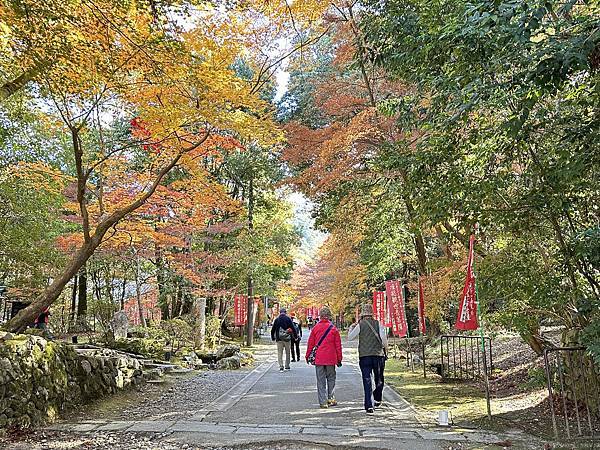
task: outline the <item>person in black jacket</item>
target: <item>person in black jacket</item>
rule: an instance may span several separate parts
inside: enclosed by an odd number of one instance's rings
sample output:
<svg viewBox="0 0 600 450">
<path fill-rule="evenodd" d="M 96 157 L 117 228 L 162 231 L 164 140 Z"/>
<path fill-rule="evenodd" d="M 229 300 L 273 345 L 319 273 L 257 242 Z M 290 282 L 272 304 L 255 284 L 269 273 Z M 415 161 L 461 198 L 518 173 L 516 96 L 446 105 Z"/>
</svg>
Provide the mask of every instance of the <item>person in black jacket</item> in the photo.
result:
<svg viewBox="0 0 600 450">
<path fill-rule="evenodd" d="M 291 313 L 291 318 L 294 325 L 294 329 L 297 335 L 296 339 L 291 342 L 291 348 L 292 362 L 300 361 L 300 343 L 302 336 L 302 327 L 301 323 L 294 313 Z"/>
<path fill-rule="evenodd" d="M 271 337 L 277 344 L 279 366 L 281 371 L 290 370 L 290 357 L 292 340 L 297 339 L 297 335 L 291 318 L 287 316 L 285 308 L 281 308 L 279 317 L 274 320 L 271 332 Z M 285 367 L 283 363 L 283 354 L 284 348 L 286 353 Z"/>
</svg>

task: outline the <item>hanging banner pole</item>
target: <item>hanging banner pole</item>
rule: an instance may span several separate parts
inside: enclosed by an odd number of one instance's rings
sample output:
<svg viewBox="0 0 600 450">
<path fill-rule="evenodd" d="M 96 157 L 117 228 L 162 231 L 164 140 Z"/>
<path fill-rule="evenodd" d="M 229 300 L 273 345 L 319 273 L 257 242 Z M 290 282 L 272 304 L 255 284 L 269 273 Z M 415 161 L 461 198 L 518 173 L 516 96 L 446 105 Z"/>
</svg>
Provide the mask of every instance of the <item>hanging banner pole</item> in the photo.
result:
<svg viewBox="0 0 600 450">
<path fill-rule="evenodd" d="M 407 357 L 407 364 L 411 369 L 412 372 L 414 372 L 414 359 L 412 356 L 412 350 L 409 338 L 410 338 L 410 327 L 408 322 L 408 318 L 405 313 L 406 329 L 406 333 Z M 407 285 L 402 283 L 401 295 L 403 304 L 406 305 L 406 291 Z M 405 312 L 405 307 L 404 310 Z"/>
<path fill-rule="evenodd" d="M 480 319 L 479 324 L 482 351 L 483 355 L 484 377 L 486 393 L 486 402 L 488 419 L 491 420 L 492 418 L 491 407 L 490 390 L 488 373 L 487 354 L 485 346 L 484 328 Z M 477 278 L 475 270 L 474 257 L 472 259 L 472 267 L 475 289 L 475 294 L 477 309 L 477 316 L 481 319 L 481 309 L 478 292 L 478 287 Z M 472 240 L 474 246 L 474 236 Z M 473 252 L 472 248 L 470 252 Z"/>
</svg>

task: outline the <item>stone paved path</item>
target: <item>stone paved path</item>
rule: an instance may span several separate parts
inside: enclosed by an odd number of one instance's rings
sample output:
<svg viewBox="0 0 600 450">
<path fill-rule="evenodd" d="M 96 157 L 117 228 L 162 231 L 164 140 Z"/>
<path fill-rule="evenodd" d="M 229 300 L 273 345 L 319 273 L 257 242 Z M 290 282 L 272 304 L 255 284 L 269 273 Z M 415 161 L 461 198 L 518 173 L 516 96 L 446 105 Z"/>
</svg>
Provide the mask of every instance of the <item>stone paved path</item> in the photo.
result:
<svg viewBox="0 0 600 450">
<path fill-rule="evenodd" d="M 314 368 L 302 362 L 292 363 L 292 371 L 280 373 L 275 362 L 275 346 L 263 345 L 257 356 L 261 364 L 216 401 L 185 419 L 173 420 L 102 420 L 57 424 L 47 429 L 77 434 L 106 432 L 137 435 L 149 434 L 153 442 L 201 448 L 289 448 L 312 448 L 385 448 L 396 449 L 503 448 L 499 443 L 508 439 L 512 442 L 512 448 L 540 448 L 529 444 L 525 436 L 515 433 L 506 433 L 501 436 L 472 430 L 440 429 L 431 424 L 421 423 L 412 407 L 388 387 L 384 393 L 384 405 L 372 416 L 365 413 L 362 404 L 362 386 L 357 366 L 356 350 L 347 345 L 344 351 L 345 363 L 338 371 L 336 393 L 339 405 L 328 409 L 319 409 L 316 394 Z"/>
</svg>

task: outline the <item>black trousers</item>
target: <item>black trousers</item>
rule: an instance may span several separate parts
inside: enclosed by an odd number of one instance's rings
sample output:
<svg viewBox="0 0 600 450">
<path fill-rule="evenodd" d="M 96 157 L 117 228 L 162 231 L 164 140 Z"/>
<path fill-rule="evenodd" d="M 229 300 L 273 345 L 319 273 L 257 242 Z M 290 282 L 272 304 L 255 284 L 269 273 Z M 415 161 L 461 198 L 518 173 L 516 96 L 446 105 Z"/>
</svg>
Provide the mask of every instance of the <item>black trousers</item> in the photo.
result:
<svg viewBox="0 0 600 450">
<path fill-rule="evenodd" d="M 300 340 L 297 340 L 292 342 L 291 349 L 292 360 L 300 361 Z"/>
<path fill-rule="evenodd" d="M 365 409 L 373 408 L 373 400 L 380 403 L 382 400 L 382 395 L 384 384 L 384 380 L 385 358 L 382 356 L 366 356 L 359 358 L 359 366 L 361 370 L 365 397 L 364 402 Z"/>
</svg>

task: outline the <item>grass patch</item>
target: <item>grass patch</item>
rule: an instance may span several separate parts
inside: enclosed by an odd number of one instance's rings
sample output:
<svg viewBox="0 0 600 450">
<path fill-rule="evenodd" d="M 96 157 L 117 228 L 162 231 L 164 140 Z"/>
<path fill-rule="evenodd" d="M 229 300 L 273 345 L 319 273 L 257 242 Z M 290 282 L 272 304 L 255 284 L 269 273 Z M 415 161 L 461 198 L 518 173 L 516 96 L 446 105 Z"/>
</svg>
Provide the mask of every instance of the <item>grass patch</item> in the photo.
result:
<svg viewBox="0 0 600 450">
<path fill-rule="evenodd" d="M 487 414 L 485 393 L 476 387 L 465 383 L 442 383 L 440 377 L 428 372 L 427 378 L 423 378 L 422 368 L 415 368 L 415 373 L 406 367 L 406 362 L 392 359 L 386 362 L 386 382 L 393 386 L 401 395 L 427 416 L 433 416 L 439 410 L 450 410 L 455 424 L 464 426 L 477 424 L 483 420 L 487 420 Z"/>
<path fill-rule="evenodd" d="M 415 373 L 406 367 L 406 361 L 391 359 L 386 362 L 386 381 L 416 408 L 419 414 L 426 423 L 437 423 L 437 410 L 450 410 L 455 426 L 474 427 L 500 432 L 510 428 L 517 428 L 537 436 L 546 438 L 552 435 L 548 414 L 542 414 L 546 407 L 544 390 L 539 389 L 517 394 L 511 392 L 498 397 L 491 395 L 492 421 L 488 420 L 485 393 L 483 386 L 469 382 L 443 382 L 437 374 L 427 373 L 427 378 L 423 378 L 422 367 L 415 368 Z M 533 384 L 539 385 L 538 374 L 535 373 Z"/>
</svg>

